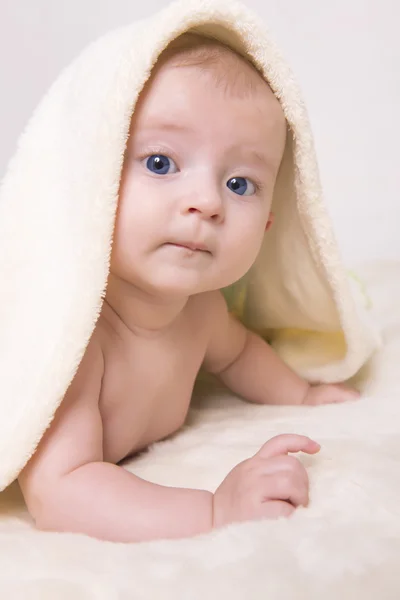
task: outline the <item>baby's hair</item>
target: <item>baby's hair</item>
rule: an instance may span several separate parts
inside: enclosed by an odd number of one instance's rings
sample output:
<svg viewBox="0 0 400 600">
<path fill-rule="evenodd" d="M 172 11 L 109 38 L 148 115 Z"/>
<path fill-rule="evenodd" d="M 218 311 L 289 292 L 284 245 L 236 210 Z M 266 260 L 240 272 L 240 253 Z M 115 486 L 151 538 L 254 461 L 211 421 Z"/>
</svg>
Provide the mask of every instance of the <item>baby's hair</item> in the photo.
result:
<svg viewBox="0 0 400 600">
<path fill-rule="evenodd" d="M 171 66 L 182 67 L 198 66 L 203 73 L 211 74 L 215 84 L 225 92 L 238 97 L 245 97 L 253 95 L 261 86 L 269 85 L 254 65 L 248 60 L 218 40 L 194 33 L 184 33 L 170 43 L 159 57 L 159 63 L 163 64 L 168 61 Z"/>
</svg>

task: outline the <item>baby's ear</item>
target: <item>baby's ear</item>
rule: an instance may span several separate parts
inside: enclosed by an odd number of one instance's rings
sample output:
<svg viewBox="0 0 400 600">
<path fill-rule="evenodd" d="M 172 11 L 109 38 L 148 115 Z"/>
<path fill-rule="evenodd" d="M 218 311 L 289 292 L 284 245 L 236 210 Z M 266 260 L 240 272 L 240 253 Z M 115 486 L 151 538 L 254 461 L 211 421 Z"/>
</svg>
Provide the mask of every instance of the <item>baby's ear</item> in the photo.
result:
<svg viewBox="0 0 400 600">
<path fill-rule="evenodd" d="M 270 212 L 266 226 L 265 230 L 268 231 L 272 225 L 273 224 L 274 216 L 272 212 Z"/>
</svg>

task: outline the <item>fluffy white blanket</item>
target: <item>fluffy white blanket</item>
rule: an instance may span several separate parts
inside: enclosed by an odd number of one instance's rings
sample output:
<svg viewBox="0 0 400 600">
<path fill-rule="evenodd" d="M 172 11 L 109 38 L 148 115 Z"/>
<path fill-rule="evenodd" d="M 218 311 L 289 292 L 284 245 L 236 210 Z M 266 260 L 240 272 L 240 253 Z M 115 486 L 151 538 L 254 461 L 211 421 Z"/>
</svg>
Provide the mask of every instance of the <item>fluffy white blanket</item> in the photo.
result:
<svg viewBox="0 0 400 600">
<path fill-rule="evenodd" d="M 400 597 L 400 375 L 400 263 L 385 263 L 366 266 L 361 272 L 367 279 L 376 317 L 383 328 L 384 346 L 358 380 L 364 393 L 361 401 L 352 404 L 317 407 L 263 407 L 247 404 L 218 388 L 199 385 L 186 428 L 174 437 L 155 446 L 126 467 L 151 481 L 169 485 L 215 488 L 233 466 L 253 453 L 269 438 L 280 432 L 297 432 L 312 436 L 322 444 L 320 455 L 304 458 L 311 478 L 311 505 L 306 509 L 298 510 L 291 519 L 238 524 L 194 539 L 125 545 L 104 542 L 78 535 L 36 532 L 25 509 L 16 483 L 0 495 L 0 598 L 18 600 L 50 600 L 202 599 L 335 600 L 339 599 L 396 600 Z"/>
</svg>

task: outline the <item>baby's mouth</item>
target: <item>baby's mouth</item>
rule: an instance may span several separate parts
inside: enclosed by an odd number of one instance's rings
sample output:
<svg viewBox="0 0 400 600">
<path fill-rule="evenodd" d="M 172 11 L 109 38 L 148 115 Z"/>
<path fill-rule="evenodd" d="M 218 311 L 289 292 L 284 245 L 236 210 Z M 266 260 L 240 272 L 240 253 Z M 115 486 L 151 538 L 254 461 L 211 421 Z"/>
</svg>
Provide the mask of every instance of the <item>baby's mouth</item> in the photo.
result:
<svg viewBox="0 0 400 600">
<path fill-rule="evenodd" d="M 167 245 L 170 245 L 183 248 L 190 250 L 194 252 L 201 252 L 211 254 L 211 253 L 207 245 L 203 243 L 192 242 L 188 241 L 182 241 L 178 242 L 168 242 Z"/>
</svg>

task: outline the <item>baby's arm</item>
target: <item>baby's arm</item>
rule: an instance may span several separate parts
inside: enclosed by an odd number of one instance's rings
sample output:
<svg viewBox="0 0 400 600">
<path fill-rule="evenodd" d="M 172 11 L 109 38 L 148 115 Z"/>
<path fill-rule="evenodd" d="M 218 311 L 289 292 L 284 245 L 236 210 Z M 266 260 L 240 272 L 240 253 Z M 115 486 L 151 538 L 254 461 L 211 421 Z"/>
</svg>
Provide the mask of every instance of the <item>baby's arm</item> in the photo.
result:
<svg viewBox="0 0 400 600">
<path fill-rule="evenodd" d="M 104 365 L 101 348 L 91 340 L 77 372 L 50 427 L 43 437 L 36 452 L 20 475 L 19 482 L 28 508 L 38 528 L 46 530 L 77 532 L 107 540 L 125 542 L 190 536 L 212 529 L 212 492 L 200 490 L 165 487 L 148 482 L 111 463 L 103 462 L 102 437 L 102 422 L 98 402 Z"/>
<path fill-rule="evenodd" d="M 359 396 L 357 391 L 338 385 L 324 385 L 312 386 L 295 373 L 274 351 L 261 337 L 248 330 L 228 312 L 225 300 L 220 292 L 214 292 L 209 295 L 212 333 L 203 365 L 205 369 L 214 374 L 234 392 L 249 401 L 261 404 L 318 404 L 353 400 Z"/>
</svg>

